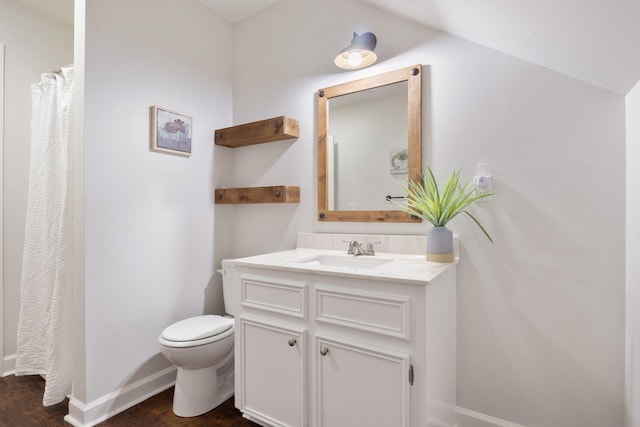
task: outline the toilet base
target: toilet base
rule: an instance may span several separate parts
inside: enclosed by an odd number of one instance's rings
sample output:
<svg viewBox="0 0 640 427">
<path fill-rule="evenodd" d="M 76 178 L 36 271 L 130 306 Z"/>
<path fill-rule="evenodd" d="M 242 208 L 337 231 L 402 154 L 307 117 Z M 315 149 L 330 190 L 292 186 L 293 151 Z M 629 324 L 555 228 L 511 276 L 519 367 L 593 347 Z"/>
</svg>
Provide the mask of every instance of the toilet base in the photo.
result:
<svg viewBox="0 0 640 427">
<path fill-rule="evenodd" d="M 193 417 L 201 415 L 217 407 L 234 394 L 233 361 L 233 352 L 227 357 L 220 364 L 206 368 L 189 370 L 178 368 L 173 401 L 173 413 L 180 417 Z"/>
</svg>

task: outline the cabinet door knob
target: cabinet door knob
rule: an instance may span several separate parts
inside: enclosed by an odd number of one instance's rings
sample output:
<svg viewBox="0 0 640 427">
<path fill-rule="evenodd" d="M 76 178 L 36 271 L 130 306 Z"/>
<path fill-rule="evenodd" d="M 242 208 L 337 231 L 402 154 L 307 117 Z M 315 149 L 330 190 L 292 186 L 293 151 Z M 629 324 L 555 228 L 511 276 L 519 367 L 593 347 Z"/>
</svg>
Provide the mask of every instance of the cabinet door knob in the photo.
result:
<svg viewBox="0 0 640 427">
<path fill-rule="evenodd" d="M 320 353 L 322 356 L 326 356 L 328 354 L 329 350 L 327 347 L 323 346 L 320 349 Z"/>
<path fill-rule="evenodd" d="M 288 342 L 289 346 L 293 347 L 294 345 L 295 347 L 296 342 L 297 342 L 295 338 L 291 338 L 293 339 L 289 339 Z"/>
</svg>

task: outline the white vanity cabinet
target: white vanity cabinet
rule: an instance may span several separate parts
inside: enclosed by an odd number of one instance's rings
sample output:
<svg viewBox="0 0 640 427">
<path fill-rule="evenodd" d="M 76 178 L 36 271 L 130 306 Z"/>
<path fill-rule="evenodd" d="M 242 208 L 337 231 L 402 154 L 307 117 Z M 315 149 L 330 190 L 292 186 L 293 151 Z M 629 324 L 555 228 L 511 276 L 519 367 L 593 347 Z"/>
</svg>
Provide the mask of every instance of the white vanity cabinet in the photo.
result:
<svg viewBox="0 0 640 427">
<path fill-rule="evenodd" d="M 306 385 L 306 371 L 305 331 L 295 330 L 280 327 L 273 324 L 241 319 L 240 324 L 242 339 L 241 343 L 242 393 L 242 403 L 243 411 L 259 420 L 269 422 L 274 425 L 295 426 L 305 425 L 306 415 L 304 398 Z"/>
<path fill-rule="evenodd" d="M 235 339 L 236 406 L 241 410 L 246 418 L 266 426 L 306 426 L 308 417 L 307 410 L 307 328 L 306 324 L 307 284 L 303 282 L 286 280 L 272 277 L 249 270 L 247 274 L 238 275 L 240 283 L 236 284 L 241 288 L 241 313 Z"/>
<path fill-rule="evenodd" d="M 263 426 L 315 427 L 388 426 L 395 427 L 454 426 L 456 313 L 455 266 L 446 268 L 426 281 L 309 271 L 264 267 L 234 259 L 235 279 L 241 291 L 241 307 L 237 322 L 235 348 L 236 405 L 247 418 Z"/>
<path fill-rule="evenodd" d="M 359 344 L 353 344 L 345 340 L 316 337 L 316 348 L 321 356 L 316 358 L 316 366 L 315 389 L 317 398 L 316 417 L 318 426 L 328 427 L 337 426 L 409 426 L 409 406 L 410 386 L 407 375 L 411 368 L 409 354 L 382 348 L 375 348 Z"/>
</svg>

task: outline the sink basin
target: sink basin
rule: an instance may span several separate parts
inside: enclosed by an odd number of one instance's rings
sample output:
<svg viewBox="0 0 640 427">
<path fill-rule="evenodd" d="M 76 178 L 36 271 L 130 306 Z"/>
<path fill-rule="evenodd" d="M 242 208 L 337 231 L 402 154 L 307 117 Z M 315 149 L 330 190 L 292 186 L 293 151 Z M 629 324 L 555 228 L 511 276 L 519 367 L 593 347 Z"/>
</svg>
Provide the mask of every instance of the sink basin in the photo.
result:
<svg viewBox="0 0 640 427">
<path fill-rule="evenodd" d="M 317 265 L 326 266 L 343 267 L 357 269 L 370 269 L 392 261 L 391 259 L 379 258 L 364 256 L 346 256 L 324 255 L 318 255 L 306 259 L 295 261 L 309 265 Z"/>
</svg>

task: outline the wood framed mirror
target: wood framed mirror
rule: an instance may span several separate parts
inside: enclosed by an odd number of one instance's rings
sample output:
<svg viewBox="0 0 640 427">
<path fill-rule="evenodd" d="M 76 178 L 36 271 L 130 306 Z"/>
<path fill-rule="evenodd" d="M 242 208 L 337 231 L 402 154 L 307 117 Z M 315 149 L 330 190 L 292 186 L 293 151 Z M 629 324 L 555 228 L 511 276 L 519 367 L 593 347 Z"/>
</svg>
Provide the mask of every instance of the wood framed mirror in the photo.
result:
<svg viewBox="0 0 640 427">
<path fill-rule="evenodd" d="M 393 208 L 389 200 L 403 197 L 401 186 L 408 180 L 420 181 L 422 166 L 422 65 L 417 65 L 318 90 L 317 94 L 318 128 L 318 221 L 371 222 L 421 222 L 420 219 Z"/>
</svg>

